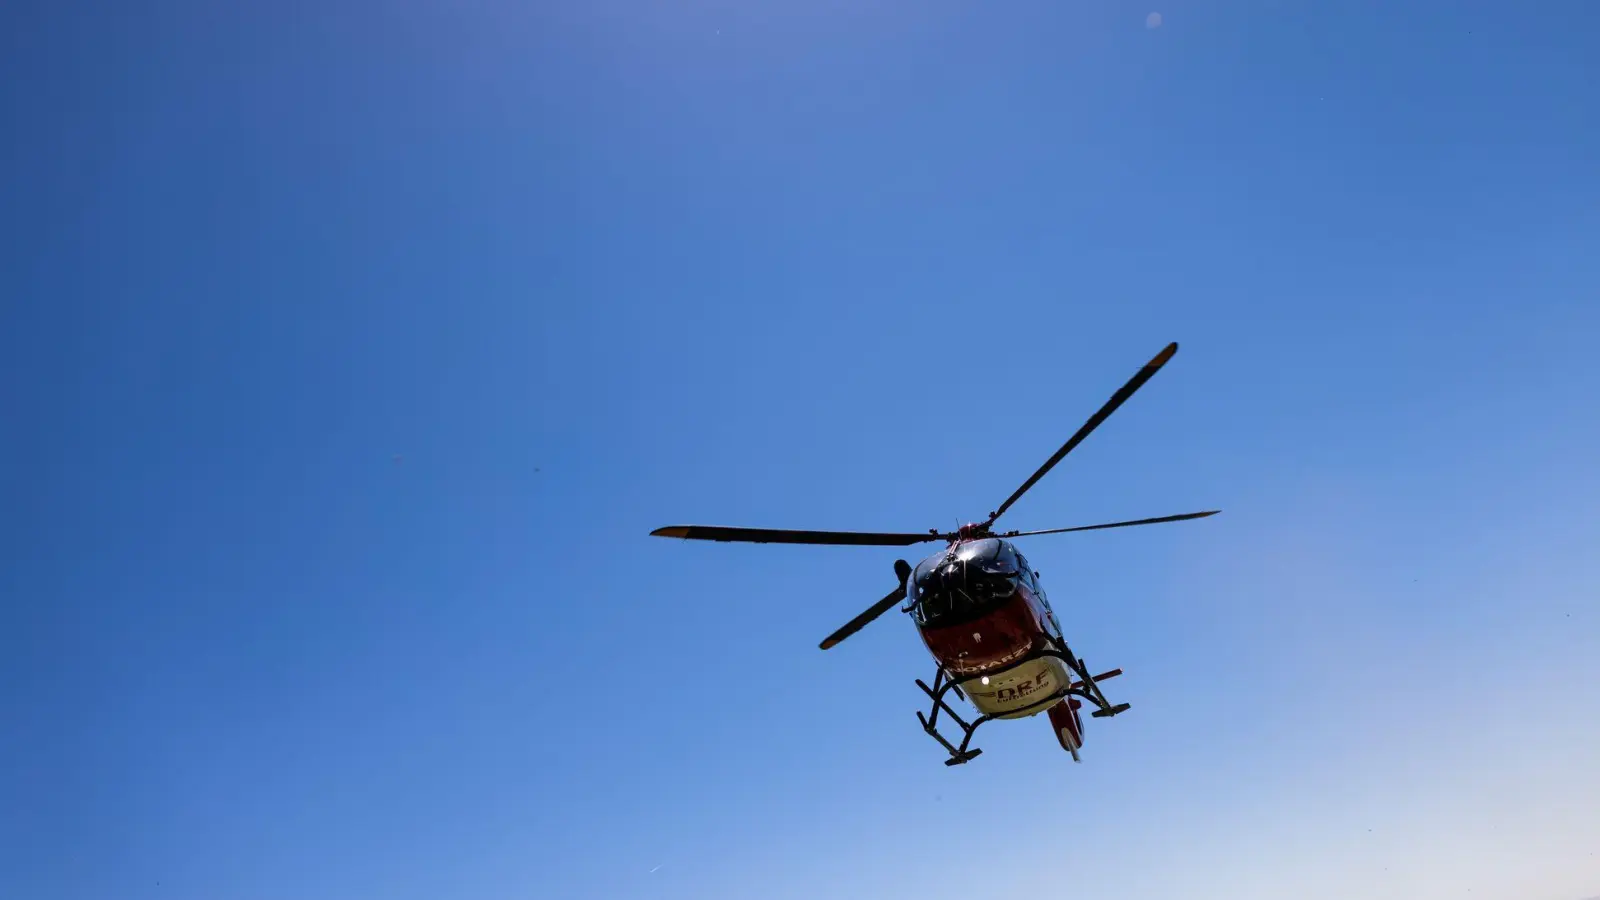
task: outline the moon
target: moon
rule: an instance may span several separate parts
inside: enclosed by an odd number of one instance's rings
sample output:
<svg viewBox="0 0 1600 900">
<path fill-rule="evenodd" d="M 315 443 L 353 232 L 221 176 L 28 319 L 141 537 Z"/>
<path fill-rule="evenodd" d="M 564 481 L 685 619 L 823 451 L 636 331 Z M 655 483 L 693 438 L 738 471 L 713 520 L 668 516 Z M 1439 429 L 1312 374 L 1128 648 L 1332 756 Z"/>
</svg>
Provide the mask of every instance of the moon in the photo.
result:
<svg viewBox="0 0 1600 900">
<path fill-rule="evenodd" d="M 1155 29 L 1160 27 L 1163 21 L 1161 13 L 1157 12 L 1150 12 L 1146 18 L 1146 27 L 1149 29 Z"/>
</svg>

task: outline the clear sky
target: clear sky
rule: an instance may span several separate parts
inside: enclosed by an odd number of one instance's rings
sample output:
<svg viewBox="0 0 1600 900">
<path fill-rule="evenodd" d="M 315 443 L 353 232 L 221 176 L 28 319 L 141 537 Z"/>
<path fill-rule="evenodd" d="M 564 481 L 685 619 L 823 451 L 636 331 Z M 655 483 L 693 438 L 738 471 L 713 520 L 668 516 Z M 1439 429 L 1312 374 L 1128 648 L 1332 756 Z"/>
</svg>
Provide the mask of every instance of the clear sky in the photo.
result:
<svg viewBox="0 0 1600 900">
<path fill-rule="evenodd" d="M 0 643 L 0 896 L 41 900 L 571 900 L 1071 896 L 1093 900 L 1574 900 L 1600 892 L 1600 382 L 1592 353 L 1600 317 L 1600 8 L 1589 2 L 845 2 L 61 3 L 18 0 L 0 11 Z M 1204 521 L 1026 542 L 1078 652 L 1128 674 L 1107 686 L 1131 713 L 1088 723 L 1083 765 L 1072 765 L 1041 718 L 984 727 L 979 760 L 952 770 L 913 718 L 932 667 L 906 619 L 893 613 L 826 654 L 816 642 L 889 589 L 896 550 L 686 544 L 646 536 L 672 522 L 921 531 L 983 516 L 1167 340 L 1183 344 L 1172 364 L 1006 516 L 1012 527 L 1042 528 L 1222 507 Z"/>
</svg>

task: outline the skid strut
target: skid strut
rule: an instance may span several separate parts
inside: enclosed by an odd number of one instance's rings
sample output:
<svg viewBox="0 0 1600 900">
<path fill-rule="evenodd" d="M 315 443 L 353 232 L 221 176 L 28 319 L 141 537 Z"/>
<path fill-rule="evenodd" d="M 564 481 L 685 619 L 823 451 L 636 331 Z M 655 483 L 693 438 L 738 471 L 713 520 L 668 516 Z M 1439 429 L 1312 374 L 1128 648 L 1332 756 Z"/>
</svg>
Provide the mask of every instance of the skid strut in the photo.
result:
<svg viewBox="0 0 1600 900">
<path fill-rule="evenodd" d="M 945 702 L 944 695 L 953 691 L 959 699 L 966 699 L 960 685 L 987 676 L 991 677 L 1040 658 L 1049 657 L 1062 660 L 1078 679 L 1042 699 L 1007 713 L 1007 717 L 1040 711 L 1069 696 L 1080 697 L 1096 706 L 1091 715 L 1097 719 L 1114 716 L 1131 708 L 1129 703 L 1113 705 L 1106 699 L 1097 682 L 1122 674 L 1119 668 L 1091 677 L 1084 663 L 1071 652 L 1064 643 L 1046 635 L 1028 654 L 1002 667 L 958 679 L 951 676 L 942 667 L 937 670 L 932 688 L 919 678 L 915 683 L 933 701 L 929 714 L 916 713 L 925 732 L 941 744 L 950 754 L 946 766 L 963 764 L 980 755 L 983 750 L 969 747 L 973 734 L 979 726 L 997 717 L 994 713 L 982 715 L 970 724 Z M 960 744 L 955 746 L 936 729 L 941 710 L 964 732 Z"/>
</svg>

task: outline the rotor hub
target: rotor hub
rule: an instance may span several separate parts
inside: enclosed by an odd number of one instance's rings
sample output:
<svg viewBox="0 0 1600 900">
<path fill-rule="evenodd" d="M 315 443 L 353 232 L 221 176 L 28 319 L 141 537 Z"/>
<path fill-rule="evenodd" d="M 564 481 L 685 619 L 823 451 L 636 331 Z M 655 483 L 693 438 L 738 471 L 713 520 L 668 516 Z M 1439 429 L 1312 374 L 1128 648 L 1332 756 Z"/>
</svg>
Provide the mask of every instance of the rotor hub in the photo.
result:
<svg viewBox="0 0 1600 900">
<path fill-rule="evenodd" d="M 970 540 L 979 538 L 985 536 L 988 531 L 988 526 L 983 523 L 968 523 L 960 526 L 957 533 L 959 540 Z"/>
</svg>

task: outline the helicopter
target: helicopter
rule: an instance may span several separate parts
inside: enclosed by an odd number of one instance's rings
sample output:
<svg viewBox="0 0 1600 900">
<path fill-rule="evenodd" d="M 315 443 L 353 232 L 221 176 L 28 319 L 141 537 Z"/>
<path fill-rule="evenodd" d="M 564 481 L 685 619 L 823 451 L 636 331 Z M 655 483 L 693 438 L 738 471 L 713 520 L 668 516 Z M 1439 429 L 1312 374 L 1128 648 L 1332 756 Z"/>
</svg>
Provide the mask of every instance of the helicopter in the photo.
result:
<svg viewBox="0 0 1600 900">
<path fill-rule="evenodd" d="M 1130 379 L 1030 477 L 981 522 L 962 525 L 957 530 L 902 533 L 819 531 L 691 525 L 666 526 L 650 532 L 653 536 L 708 541 L 857 546 L 903 546 L 942 541 L 947 545 L 914 565 L 901 558 L 893 563 L 897 587 L 823 640 L 819 649 L 828 650 L 901 602 L 937 666 L 931 686 L 919 678 L 915 682 L 932 703 L 928 713 L 916 712 L 924 731 L 948 752 L 947 766 L 965 764 L 983 752 L 970 745 L 976 728 L 992 720 L 1029 718 L 1044 711 L 1061 747 L 1078 763 L 1085 738 L 1080 712 L 1086 701 L 1094 706 L 1091 717 L 1109 718 L 1130 710 L 1130 702 L 1110 703 L 1100 684 L 1123 673 L 1119 668 L 1091 675 L 1083 659 L 1071 651 L 1037 573 L 1012 539 L 1190 520 L 1216 515 L 1213 510 L 1101 524 L 1029 531 L 994 531 L 994 522 L 1175 356 L 1177 342 L 1168 344 Z M 938 728 L 941 711 L 962 731 L 959 744 L 944 736 Z M 970 704 L 979 714 L 969 722 L 948 703 L 950 693 Z"/>
</svg>

